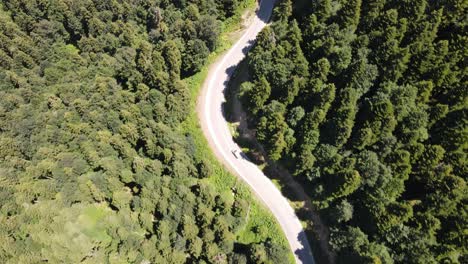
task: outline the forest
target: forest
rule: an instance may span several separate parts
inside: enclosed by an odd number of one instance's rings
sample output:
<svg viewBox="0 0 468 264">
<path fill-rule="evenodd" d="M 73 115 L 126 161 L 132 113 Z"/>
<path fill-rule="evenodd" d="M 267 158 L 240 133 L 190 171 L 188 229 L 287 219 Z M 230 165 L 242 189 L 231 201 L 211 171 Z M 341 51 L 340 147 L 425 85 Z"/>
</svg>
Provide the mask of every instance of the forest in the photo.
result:
<svg viewBox="0 0 468 264">
<path fill-rule="evenodd" d="M 468 263 L 467 227 L 468 223 L 467 155 L 468 151 L 467 24 L 468 2 L 460 0 L 324 0 L 316 1 L 294 0 L 280 0 L 274 12 L 273 22 L 261 32 L 255 45 L 247 56 L 248 80 L 240 85 L 238 96 L 249 116 L 248 123 L 270 159 L 286 167 L 302 185 L 330 230 L 329 245 L 336 254 L 337 263 L 406 263 L 410 264 L 451 263 Z"/>
<path fill-rule="evenodd" d="M 199 71 L 210 53 L 216 49 L 224 20 L 235 15 L 242 0 L 3 0 L 0 6 L 0 263 L 9 263 L 284 263 L 288 263 L 288 249 L 269 240 L 246 244 L 237 242 L 237 232 L 245 227 L 249 211 L 249 201 L 233 193 L 218 193 L 207 179 L 213 172 L 210 163 L 195 160 L 193 138 L 177 129 L 189 111 L 190 92 L 184 79 Z"/>
</svg>

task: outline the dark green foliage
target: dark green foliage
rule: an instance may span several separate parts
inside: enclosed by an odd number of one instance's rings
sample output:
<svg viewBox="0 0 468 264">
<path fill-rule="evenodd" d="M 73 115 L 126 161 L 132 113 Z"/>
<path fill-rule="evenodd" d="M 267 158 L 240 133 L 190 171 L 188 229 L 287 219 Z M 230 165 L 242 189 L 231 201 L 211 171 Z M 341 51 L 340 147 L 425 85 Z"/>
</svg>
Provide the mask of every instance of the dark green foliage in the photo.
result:
<svg viewBox="0 0 468 264">
<path fill-rule="evenodd" d="M 0 3 L 0 239 L 0 263 L 225 263 L 236 257 L 247 260 L 253 250 L 267 251 L 266 260 L 276 262 L 278 251 L 288 250 L 273 244 L 243 245 L 235 249 L 236 233 L 245 226 L 250 203 L 232 192 L 219 194 L 205 178 L 214 174 L 209 163 L 195 159 L 192 138 L 180 133 L 180 124 L 186 117 L 190 104 L 189 90 L 182 78 L 196 73 L 203 66 L 210 51 L 214 49 L 220 33 L 220 20 L 237 13 L 238 1 L 121 1 L 99 0 L 77 1 L 53 1 L 7 0 Z"/>
<path fill-rule="evenodd" d="M 266 150 L 269 156 L 274 160 L 280 159 L 282 153 L 287 146 L 287 139 L 288 127 L 285 121 L 284 115 L 285 109 L 284 105 L 276 101 L 272 101 L 271 103 L 267 105 L 265 110 L 263 110 L 263 115 L 260 119 L 258 125 L 257 136 L 260 141 L 265 144 Z"/>
<path fill-rule="evenodd" d="M 271 87 L 266 78 L 262 76 L 257 82 L 253 83 L 246 82 L 242 84 L 241 91 L 241 97 L 246 98 L 244 99 L 249 101 L 245 104 L 249 106 L 249 110 L 253 113 L 257 113 L 260 109 L 266 102 L 270 96 L 271 92 Z"/>
<path fill-rule="evenodd" d="M 209 51 L 204 42 L 198 39 L 194 40 L 190 40 L 187 44 L 184 55 L 183 63 L 182 67 L 184 72 L 191 74 L 199 71 L 204 64 L 209 53 Z"/>
<path fill-rule="evenodd" d="M 287 263 L 288 261 L 287 257 L 287 253 L 283 248 L 273 244 L 269 240 L 264 243 L 260 244 L 256 244 L 251 247 L 250 253 L 248 257 L 250 263 L 268 264 L 279 263 Z"/>
<path fill-rule="evenodd" d="M 252 83 L 269 83 L 269 90 L 256 89 L 249 83 L 244 84 L 248 91 L 243 94 L 243 103 L 250 114 L 250 125 L 256 128 L 258 137 L 272 159 L 281 161 L 298 177 L 334 230 L 331 242 L 341 263 L 463 263 L 467 257 L 466 234 L 461 230 L 467 227 L 466 215 L 468 118 L 466 70 L 466 14 L 468 7 L 464 1 L 323 0 L 308 2 L 283 0 L 276 7 L 274 23 L 261 32 L 257 43 L 247 57 Z"/>
</svg>

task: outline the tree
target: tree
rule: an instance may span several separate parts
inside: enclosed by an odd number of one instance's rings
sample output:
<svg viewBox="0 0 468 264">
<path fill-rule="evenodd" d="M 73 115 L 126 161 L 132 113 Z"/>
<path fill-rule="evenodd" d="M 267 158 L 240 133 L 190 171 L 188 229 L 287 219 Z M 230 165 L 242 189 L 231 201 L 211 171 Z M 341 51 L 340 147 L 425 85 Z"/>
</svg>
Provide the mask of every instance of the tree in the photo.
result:
<svg viewBox="0 0 468 264">
<path fill-rule="evenodd" d="M 291 18 L 293 6 L 291 0 L 281 0 L 281 1 L 278 6 L 278 8 L 274 10 L 274 12 L 276 19 L 280 20 L 284 20 L 289 19 L 290 16 Z"/>
<path fill-rule="evenodd" d="M 198 72 L 204 64 L 209 53 L 209 49 L 208 49 L 203 41 L 198 39 L 194 40 L 190 40 L 187 44 L 186 48 L 184 52 L 184 56 L 182 67 L 183 71 L 188 74 L 192 74 Z"/>
<path fill-rule="evenodd" d="M 339 223 L 350 221 L 353 216 L 353 206 L 345 199 L 344 199 L 333 208 L 331 214 L 330 218 Z"/>
<path fill-rule="evenodd" d="M 171 78 L 178 78 L 174 76 L 180 76 L 181 64 L 181 55 L 179 50 L 175 42 L 171 40 L 165 43 L 164 43 L 163 47 L 162 54 L 166 61 L 166 63 L 168 70 L 173 77 Z"/>
<path fill-rule="evenodd" d="M 217 40 L 219 36 L 221 30 L 220 27 L 220 22 L 215 19 L 214 17 L 210 16 L 202 16 L 198 22 L 196 28 L 197 26 L 198 35 L 199 39 L 200 39 L 205 42 L 206 46 L 211 51 L 212 51 L 216 48 L 217 44 Z"/>
<path fill-rule="evenodd" d="M 217 3 L 219 7 L 217 8 L 220 10 L 224 12 L 224 16 L 226 17 L 230 17 L 234 15 L 238 7 L 239 3 L 239 1 L 237 0 L 216 0 Z"/>
<path fill-rule="evenodd" d="M 243 83 L 241 87 L 242 92 L 242 96 L 247 103 L 248 108 L 254 115 L 261 109 L 262 109 L 270 96 L 271 92 L 271 86 L 263 75 L 259 80 L 252 84 L 250 83 Z"/>
<path fill-rule="evenodd" d="M 305 113 L 304 109 L 301 107 L 299 106 L 294 108 L 289 112 L 287 120 L 289 125 L 292 127 L 295 127 L 302 118 L 304 117 Z"/>
<path fill-rule="evenodd" d="M 330 16 L 332 12 L 332 1 L 330 0 L 325 0 L 321 1 L 313 2 L 314 8 L 316 11 L 316 15 L 319 21 L 322 22 L 326 21 Z"/>
<path fill-rule="evenodd" d="M 285 134 L 287 133 L 288 127 L 285 121 L 283 116 L 285 109 L 284 105 L 276 101 L 272 101 L 269 105 L 267 105 L 264 111 L 264 117 L 260 118 L 258 126 L 257 134 L 257 138 L 263 143 L 268 154 L 271 159 L 276 160 L 280 158 L 282 153 L 286 147 Z"/>
<path fill-rule="evenodd" d="M 271 240 L 268 240 L 263 243 L 254 244 L 248 254 L 248 258 L 250 262 L 257 263 L 262 263 L 266 264 L 275 263 L 284 263 L 288 262 L 288 255 L 287 250 L 283 247 L 272 243 Z"/>
<path fill-rule="evenodd" d="M 356 29 L 360 20 L 361 7 L 362 1 L 360 0 L 347 0 L 344 5 L 343 5 L 339 11 L 340 12 L 339 17 L 342 27 L 351 27 L 353 31 L 354 30 Z"/>
<path fill-rule="evenodd" d="M 328 122 L 326 130 L 329 134 L 329 142 L 335 146 L 340 147 L 345 144 L 351 134 L 354 125 L 354 121 L 356 113 L 355 103 L 357 100 L 357 92 L 353 89 L 344 89 L 340 97 L 341 97 L 340 104 L 333 119 Z"/>
<path fill-rule="evenodd" d="M 198 164 L 198 175 L 203 178 L 207 178 L 207 177 L 211 176 L 212 172 L 212 168 L 210 164 L 207 161 L 203 160 L 199 163 Z"/>
<path fill-rule="evenodd" d="M 330 199 L 334 199 L 347 196 L 351 194 L 358 189 L 361 183 L 361 177 L 357 171 L 342 171 L 344 172 L 339 172 L 335 174 L 333 178 L 337 182 L 332 185 L 330 190 L 331 194 Z"/>
</svg>

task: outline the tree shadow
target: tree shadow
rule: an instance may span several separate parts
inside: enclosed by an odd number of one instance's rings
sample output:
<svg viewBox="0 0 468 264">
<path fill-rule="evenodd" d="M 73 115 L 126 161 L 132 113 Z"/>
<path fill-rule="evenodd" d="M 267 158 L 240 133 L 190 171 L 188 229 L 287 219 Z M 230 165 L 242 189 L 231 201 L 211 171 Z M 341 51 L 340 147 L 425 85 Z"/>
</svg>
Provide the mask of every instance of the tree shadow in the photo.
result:
<svg viewBox="0 0 468 264">
<path fill-rule="evenodd" d="M 222 91 L 226 101 L 222 103 L 221 107 L 222 111 L 223 118 L 230 123 L 234 123 L 238 121 L 234 120 L 235 116 L 236 115 L 233 115 L 231 110 L 232 108 L 232 103 L 231 105 L 232 100 L 232 96 L 235 96 L 233 89 L 230 89 L 230 85 L 231 79 L 235 77 L 236 70 L 241 63 L 238 63 L 227 68 L 225 72 L 228 76 L 227 80 L 223 83 L 223 89 Z"/>
<path fill-rule="evenodd" d="M 308 238 L 305 232 L 301 231 L 298 235 L 297 239 L 303 247 L 299 249 L 294 252 L 295 254 L 302 263 L 307 264 L 315 264 L 315 261 L 310 248 L 305 246 L 303 246 L 308 244 Z"/>
<path fill-rule="evenodd" d="M 242 49 L 243 54 L 246 55 L 247 55 L 247 54 L 254 45 L 256 42 L 256 41 L 254 38 L 252 41 L 252 39 L 248 41 L 246 46 Z"/>
<path fill-rule="evenodd" d="M 255 13 L 256 15 L 262 22 L 267 23 L 270 21 L 271 16 L 273 13 L 272 9 L 276 3 L 276 1 L 266 1 L 258 0 L 260 1 L 260 5 L 258 9 L 257 9 Z"/>
</svg>

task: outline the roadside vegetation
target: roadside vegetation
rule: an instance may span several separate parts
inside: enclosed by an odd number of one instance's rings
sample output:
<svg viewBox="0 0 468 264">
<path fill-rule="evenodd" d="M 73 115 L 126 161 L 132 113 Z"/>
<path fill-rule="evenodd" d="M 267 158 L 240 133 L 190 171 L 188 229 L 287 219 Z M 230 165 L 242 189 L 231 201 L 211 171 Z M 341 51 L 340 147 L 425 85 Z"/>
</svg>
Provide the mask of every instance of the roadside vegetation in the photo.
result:
<svg viewBox="0 0 468 264">
<path fill-rule="evenodd" d="M 464 1 L 405 1 L 375 0 L 369 1 L 351 0 L 297 1 L 281 0 L 275 10 L 273 24 L 262 31 L 247 58 L 249 80 L 241 84 L 238 95 L 249 115 L 249 124 L 270 158 L 286 167 L 302 185 L 327 223 L 331 234 L 329 244 L 336 253 L 338 263 L 466 263 L 468 256 L 466 243 L 467 213 L 467 129 L 466 34 L 466 14 L 468 7 Z"/>
</svg>

